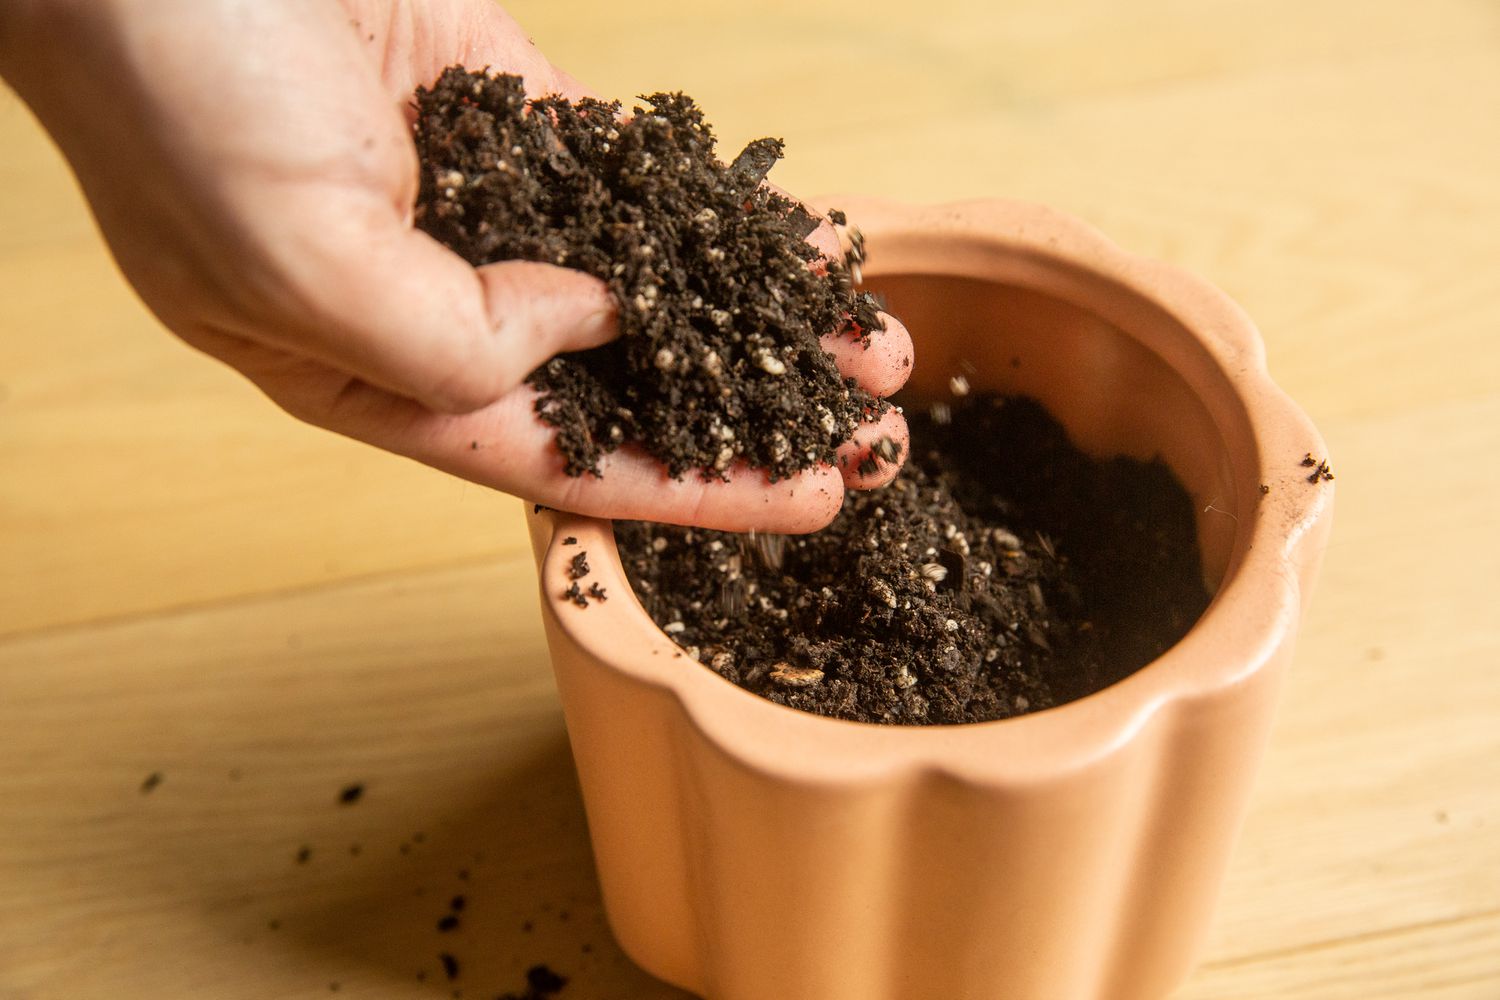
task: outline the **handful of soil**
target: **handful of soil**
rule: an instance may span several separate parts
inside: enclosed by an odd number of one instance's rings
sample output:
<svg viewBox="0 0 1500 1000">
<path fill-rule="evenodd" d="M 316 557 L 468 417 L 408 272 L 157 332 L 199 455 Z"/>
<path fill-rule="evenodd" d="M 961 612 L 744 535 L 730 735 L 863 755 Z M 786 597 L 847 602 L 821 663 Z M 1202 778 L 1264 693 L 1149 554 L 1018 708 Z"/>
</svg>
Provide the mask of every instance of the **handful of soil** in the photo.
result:
<svg viewBox="0 0 1500 1000">
<path fill-rule="evenodd" d="M 1076 450 L 1057 421 L 1030 400 L 979 394 L 937 411 L 945 422 L 911 413 L 912 454 L 901 476 L 882 490 L 849 492 L 840 516 L 823 532 L 782 540 L 768 552 L 743 535 L 636 522 L 615 525 L 623 565 L 646 611 L 691 655 L 731 681 L 776 702 L 826 716 L 882 724 L 946 724 L 989 721 L 1064 704 L 1125 678 L 1176 643 L 1207 607 L 1190 498 L 1164 465 L 1119 458 L 1097 461 Z"/>
<path fill-rule="evenodd" d="M 847 330 L 864 339 L 881 325 L 873 298 L 855 291 L 845 262 L 821 260 L 806 238 L 819 224 L 814 215 L 761 183 L 783 150 L 779 139 L 754 141 L 727 166 L 717 159 L 713 133 L 690 97 L 655 93 L 623 121 L 619 102 L 526 97 L 520 78 L 451 68 L 431 87 L 417 90 L 415 136 L 422 170 L 417 225 L 476 266 L 516 258 L 583 270 L 605 281 L 619 302 L 620 338 L 597 349 L 559 356 L 533 372 L 527 381 L 541 392 L 536 413 L 553 428 L 569 475 L 598 474 L 600 457 L 631 441 L 662 462 L 675 478 L 695 469 L 706 478 L 722 478 L 737 460 L 767 472 L 772 481 L 833 459 L 860 421 L 877 418 L 886 405 L 843 378 L 819 342 L 820 335 Z"/>
</svg>

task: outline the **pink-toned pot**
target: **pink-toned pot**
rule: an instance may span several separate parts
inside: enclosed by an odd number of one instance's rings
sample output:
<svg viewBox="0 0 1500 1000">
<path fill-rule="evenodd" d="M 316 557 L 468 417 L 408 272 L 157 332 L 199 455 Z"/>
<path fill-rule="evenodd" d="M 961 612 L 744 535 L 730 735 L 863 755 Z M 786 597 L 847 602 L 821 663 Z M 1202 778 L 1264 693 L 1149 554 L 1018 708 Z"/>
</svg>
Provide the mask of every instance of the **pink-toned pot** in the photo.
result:
<svg viewBox="0 0 1500 1000">
<path fill-rule="evenodd" d="M 1126 1000 L 1164 997 L 1186 976 L 1201 944 L 1262 751 L 1331 519 L 1332 483 L 1309 484 L 1301 459 L 1326 453 L 1309 420 L 1268 378 L 1262 344 L 1250 320 L 1223 294 L 1179 270 L 1130 255 L 1079 221 L 1040 206 L 990 201 L 914 209 L 847 199 L 838 203 L 868 237 L 867 282 L 910 327 L 918 354 L 907 398 L 938 397 L 963 360 L 976 388 L 1029 394 L 1043 402 L 1089 452 L 1164 458 L 1193 495 L 1212 606 L 1179 645 L 1128 679 L 1078 702 L 1012 720 L 956 727 L 886 727 L 829 720 L 780 707 L 735 687 L 684 655 L 635 602 L 618 560 L 609 522 L 545 511 L 531 519 L 547 634 L 579 774 L 608 915 L 622 947 L 648 972 L 713 1000 Z M 569 559 L 582 548 L 612 599 L 581 610 L 563 599 Z"/>
</svg>

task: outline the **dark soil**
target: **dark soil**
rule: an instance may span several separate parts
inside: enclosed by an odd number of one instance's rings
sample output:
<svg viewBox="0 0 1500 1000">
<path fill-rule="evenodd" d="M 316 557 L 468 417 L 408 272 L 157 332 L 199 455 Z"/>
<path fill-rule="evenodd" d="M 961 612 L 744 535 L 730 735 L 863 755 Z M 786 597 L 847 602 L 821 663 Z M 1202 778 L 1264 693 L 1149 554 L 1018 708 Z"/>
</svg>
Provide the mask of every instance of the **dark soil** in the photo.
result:
<svg viewBox="0 0 1500 1000">
<path fill-rule="evenodd" d="M 910 418 L 913 448 L 903 474 L 882 490 L 848 492 L 843 511 L 829 529 L 769 546 L 732 534 L 635 522 L 617 524 L 616 533 L 626 571 L 649 614 L 690 654 L 729 680 L 778 703 L 836 718 L 892 724 L 950 724 L 994 720 L 1052 707 L 1090 694 L 1137 671 L 1181 638 L 1206 607 L 1190 499 L 1165 465 L 1124 459 L 1094 460 L 1073 448 L 1061 427 L 1036 403 L 1024 399 L 973 395 Z"/>
<path fill-rule="evenodd" d="M 415 136 L 422 168 L 417 225 L 475 265 L 514 259 L 551 262 L 604 279 L 619 303 L 620 338 L 598 349 L 558 356 L 531 374 L 528 382 L 541 392 L 536 413 L 553 428 L 569 475 L 598 474 L 602 455 L 634 442 L 679 477 L 690 471 L 718 479 L 737 461 L 766 471 L 773 480 L 831 461 L 859 422 L 879 415 L 884 405 L 842 377 L 818 337 L 845 329 L 863 338 L 880 324 L 873 298 L 854 291 L 847 264 L 822 261 L 805 238 L 818 224 L 813 215 L 761 184 L 783 150 L 780 140 L 758 139 L 726 166 L 716 157 L 713 133 L 692 100 L 681 94 L 652 94 L 623 121 L 619 103 L 551 97 L 528 100 L 518 77 L 472 73 L 453 66 L 430 88 L 417 90 Z"/>
<path fill-rule="evenodd" d="M 1335 477 L 1326 459 L 1322 460 L 1314 459 L 1311 453 L 1306 453 L 1300 464 L 1304 467 L 1314 470 L 1306 475 L 1306 481 L 1313 484 L 1334 480 Z"/>
<path fill-rule="evenodd" d="M 548 1000 L 562 992 L 569 979 L 560 975 L 544 964 L 532 966 L 526 972 L 527 988 L 524 993 L 506 993 L 497 1000 Z"/>
</svg>

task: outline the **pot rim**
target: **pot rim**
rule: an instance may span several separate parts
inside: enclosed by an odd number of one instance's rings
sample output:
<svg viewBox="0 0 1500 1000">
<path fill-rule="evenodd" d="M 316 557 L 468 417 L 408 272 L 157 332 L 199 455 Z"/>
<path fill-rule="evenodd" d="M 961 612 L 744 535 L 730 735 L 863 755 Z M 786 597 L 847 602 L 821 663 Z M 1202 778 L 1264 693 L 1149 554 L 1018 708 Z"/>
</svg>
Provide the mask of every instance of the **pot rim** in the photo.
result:
<svg viewBox="0 0 1500 1000">
<path fill-rule="evenodd" d="M 1135 311 L 1145 308 L 1190 332 L 1195 347 L 1190 382 L 1218 381 L 1234 395 L 1237 427 L 1220 426 L 1220 434 L 1249 433 L 1255 450 L 1256 480 L 1234 485 L 1240 496 L 1269 483 L 1271 492 L 1242 503 L 1230 560 L 1212 603 L 1184 637 L 1164 654 L 1116 684 L 1061 706 L 1004 720 L 948 726 L 904 726 L 835 720 L 779 705 L 738 687 L 690 658 L 647 615 L 624 576 L 610 521 L 546 509 L 532 512 L 541 534 L 539 566 L 544 612 L 568 639 L 607 668 L 673 699 L 707 744 L 754 770 L 803 785 L 865 783 L 935 771 L 963 783 L 1026 785 L 1080 770 L 1134 739 L 1157 714 L 1209 699 L 1244 682 L 1264 666 L 1295 628 L 1300 614 L 1300 573 L 1316 524 L 1332 512 L 1333 484 L 1309 489 L 1298 458 L 1327 453 L 1307 415 L 1269 378 L 1262 339 L 1248 316 L 1221 291 L 1177 267 L 1130 254 L 1087 223 L 1042 205 L 997 198 L 918 207 L 865 198 L 823 199 L 845 209 L 877 250 L 866 273 L 964 276 L 994 280 L 997 261 L 1027 286 L 1072 302 L 1086 288 L 1092 309 L 1108 322 L 1110 309 L 1094 309 L 1096 297 Z M 569 560 L 587 550 L 596 578 L 612 597 L 579 610 L 558 598 Z M 957 265 L 932 248 L 956 240 L 982 252 Z"/>
</svg>

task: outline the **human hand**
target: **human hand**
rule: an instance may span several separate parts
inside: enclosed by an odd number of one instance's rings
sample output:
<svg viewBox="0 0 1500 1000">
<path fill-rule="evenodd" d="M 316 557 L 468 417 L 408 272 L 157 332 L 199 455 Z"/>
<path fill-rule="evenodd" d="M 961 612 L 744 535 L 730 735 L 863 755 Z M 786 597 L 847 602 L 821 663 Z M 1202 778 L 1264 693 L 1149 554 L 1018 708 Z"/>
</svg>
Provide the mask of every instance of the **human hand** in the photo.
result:
<svg viewBox="0 0 1500 1000">
<path fill-rule="evenodd" d="M 539 503 L 593 515 L 657 520 L 733 530 L 806 531 L 825 525 L 841 505 L 844 485 L 878 486 L 896 474 L 892 464 L 860 479 L 858 457 L 881 435 L 905 442 L 905 423 L 897 412 L 859 431 L 844 469 L 819 468 L 771 485 L 761 471 L 733 468 L 727 482 L 669 478 L 655 461 L 628 447 L 603 458 L 600 478 L 566 476 L 549 428 L 536 417 L 526 374 L 553 354 L 596 346 L 616 336 L 614 302 L 596 278 L 548 265 L 514 260 L 474 269 L 411 225 L 418 175 L 408 116 L 411 93 L 453 63 L 521 74 L 530 92 L 584 96 L 585 88 L 544 59 L 510 17 L 488 0 L 348 0 L 340 5 L 287 0 L 12 0 L 0 19 L 0 70 L 35 111 L 69 159 L 120 267 L 149 307 L 182 340 L 240 370 L 285 410 L 304 420 Z M 880 396 L 904 383 L 913 350 L 904 328 L 890 318 L 868 351 L 841 335 L 824 339 L 843 371 Z M 828 253 L 837 253 L 837 239 L 826 224 L 810 238 Z"/>
</svg>

